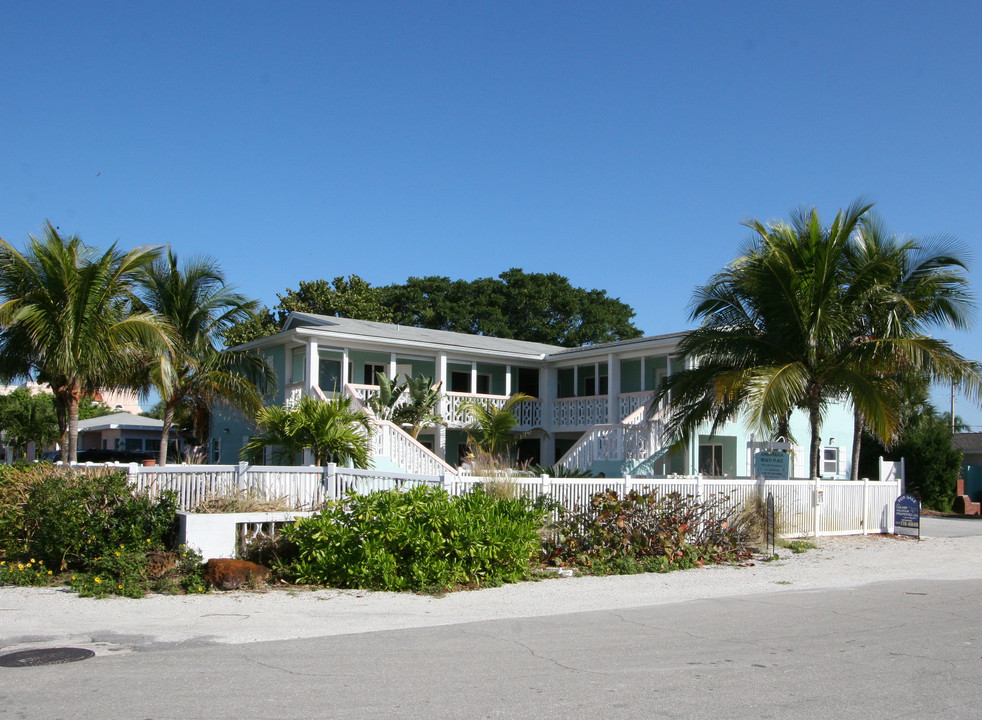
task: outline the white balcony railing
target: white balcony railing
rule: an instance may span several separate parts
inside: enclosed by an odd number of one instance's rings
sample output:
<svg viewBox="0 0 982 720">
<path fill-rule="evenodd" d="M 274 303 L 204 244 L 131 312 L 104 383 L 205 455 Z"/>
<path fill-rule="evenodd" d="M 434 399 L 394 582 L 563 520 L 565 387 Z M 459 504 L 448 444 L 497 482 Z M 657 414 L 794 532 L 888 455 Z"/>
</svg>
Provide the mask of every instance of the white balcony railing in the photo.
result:
<svg viewBox="0 0 982 720">
<path fill-rule="evenodd" d="M 485 403 L 496 408 L 501 409 L 509 401 L 509 396 L 499 395 L 474 394 L 455 392 L 445 392 L 446 412 L 444 418 L 449 427 L 463 427 L 470 423 L 471 418 L 463 409 L 464 404 L 471 402 Z M 513 409 L 518 426 L 526 428 L 541 426 L 541 400 L 533 399 L 520 402 Z"/>
<path fill-rule="evenodd" d="M 598 396 L 566 398 L 559 398 L 553 401 L 553 428 L 583 428 L 595 425 L 608 423 L 608 400 L 606 395 Z"/>
</svg>

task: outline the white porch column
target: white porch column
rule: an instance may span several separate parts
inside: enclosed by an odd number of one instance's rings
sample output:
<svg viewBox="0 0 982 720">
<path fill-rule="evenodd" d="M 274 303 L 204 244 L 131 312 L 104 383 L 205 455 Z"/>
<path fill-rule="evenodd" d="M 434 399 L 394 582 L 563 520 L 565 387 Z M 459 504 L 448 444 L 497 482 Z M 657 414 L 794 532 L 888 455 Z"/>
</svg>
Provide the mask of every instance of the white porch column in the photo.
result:
<svg viewBox="0 0 982 720">
<path fill-rule="evenodd" d="M 349 383 L 351 379 L 349 376 L 349 353 L 348 348 L 342 348 L 341 375 L 341 380 L 340 385 L 342 386 L 338 389 L 339 393 L 343 393 L 345 386 Z"/>
<path fill-rule="evenodd" d="M 436 359 L 435 368 L 436 382 L 441 384 L 442 395 L 436 411 L 447 422 L 449 413 L 449 403 L 446 393 L 448 389 L 447 374 L 447 358 L 446 353 L 439 353 Z M 445 423 L 435 427 L 434 440 L 434 452 L 445 461 L 447 446 L 447 429 Z"/>
<path fill-rule="evenodd" d="M 388 371 L 388 375 L 389 379 L 394 381 L 396 380 L 397 366 L 397 359 L 395 353 L 391 353 L 390 358 Z"/>
<path fill-rule="evenodd" d="M 313 395 L 312 388 L 318 385 L 319 379 L 319 364 L 318 345 L 315 339 L 309 339 L 307 343 L 306 362 L 305 371 L 306 375 L 305 380 L 305 395 Z"/>
<path fill-rule="evenodd" d="M 470 391 L 472 395 L 477 393 L 477 363 L 472 361 L 471 366 Z"/>
<path fill-rule="evenodd" d="M 510 397 L 512 394 L 512 368 L 511 364 L 506 366 L 505 383 L 505 390 L 504 394 Z"/>
<path fill-rule="evenodd" d="M 550 466 L 556 462 L 555 451 L 555 438 L 552 431 L 553 425 L 553 400 L 558 393 L 557 374 L 554 367 L 548 366 L 539 369 L 539 393 L 541 400 L 541 425 L 545 433 L 541 443 L 541 461 L 543 465 Z"/>
<path fill-rule="evenodd" d="M 612 353 L 608 355 L 608 423 L 618 423 L 623 419 L 620 415 L 619 399 L 620 387 L 620 366 L 618 358 Z M 599 386 L 599 375 L 598 377 L 598 388 Z"/>
</svg>

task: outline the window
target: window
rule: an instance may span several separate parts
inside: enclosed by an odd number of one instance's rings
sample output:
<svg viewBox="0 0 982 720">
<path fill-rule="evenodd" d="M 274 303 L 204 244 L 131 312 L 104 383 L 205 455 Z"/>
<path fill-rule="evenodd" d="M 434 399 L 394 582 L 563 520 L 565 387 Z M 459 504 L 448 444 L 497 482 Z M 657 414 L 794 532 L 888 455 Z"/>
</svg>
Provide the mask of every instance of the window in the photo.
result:
<svg viewBox="0 0 982 720">
<path fill-rule="evenodd" d="M 824 447 L 822 453 L 822 476 L 833 475 L 839 474 L 839 448 L 835 447 Z"/>
<path fill-rule="evenodd" d="M 594 377 L 587 377 L 584 381 L 584 391 L 586 396 L 608 395 L 608 376 L 602 375 L 599 379 L 599 392 L 597 389 L 596 381 Z"/>
<path fill-rule="evenodd" d="M 301 348 L 293 351 L 291 367 L 291 377 L 292 383 L 299 383 L 304 381 L 305 377 L 305 350 Z"/>
<path fill-rule="evenodd" d="M 699 445 L 699 472 L 704 475 L 715 477 L 722 476 L 723 456 L 723 447 L 721 444 Z"/>
<path fill-rule="evenodd" d="M 319 361 L 319 372 L 318 385 L 323 392 L 328 393 L 336 393 L 341 391 L 341 361 L 338 360 L 321 357 Z"/>
<path fill-rule="evenodd" d="M 364 384 L 371 385 L 378 385 L 377 373 L 387 377 L 387 366 L 382 364 L 368 363 L 364 363 Z"/>
<path fill-rule="evenodd" d="M 221 442 L 220 438 L 214 438 L 212 441 L 212 463 L 219 463 L 221 459 Z"/>
<path fill-rule="evenodd" d="M 471 393 L 471 373 L 458 371 L 451 372 L 450 383 L 450 388 L 451 392 Z M 491 376 L 480 372 L 477 376 L 477 384 L 475 392 L 479 394 L 490 394 L 491 390 Z"/>
</svg>

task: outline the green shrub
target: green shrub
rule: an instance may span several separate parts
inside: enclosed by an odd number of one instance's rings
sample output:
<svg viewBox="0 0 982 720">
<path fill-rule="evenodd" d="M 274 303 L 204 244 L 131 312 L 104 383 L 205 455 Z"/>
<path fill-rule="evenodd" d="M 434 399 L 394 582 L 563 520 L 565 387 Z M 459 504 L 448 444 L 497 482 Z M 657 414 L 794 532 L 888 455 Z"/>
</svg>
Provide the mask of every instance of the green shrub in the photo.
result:
<svg viewBox="0 0 982 720">
<path fill-rule="evenodd" d="M 713 496 L 703 501 L 676 493 L 665 494 L 632 492 L 622 499 L 614 489 L 592 495 L 588 508 L 578 511 L 561 513 L 553 534 L 544 546 L 547 561 L 556 564 L 572 564 L 599 574 L 624 574 L 642 572 L 661 572 L 728 560 L 748 555 L 746 534 L 735 520 L 738 511 L 725 496 Z"/>
<path fill-rule="evenodd" d="M 171 545 L 176 523 L 176 504 L 172 496 L 165 494 L 155 500 L 144 494 L 131 494 L 125 471 L 117 471 L 106 474 L 81 472 L 49 475 L 32 484 L 23 512 L 26 543 L 30 553 L 45 560 L 49 566 L 58 570 L 83 570 L 100 558 L 113 558 L 122 546 L 146 552 Z"/>
<path fill-rule="evenodd" d="M 41 585 L 65 581 L 83 597 L 100 597 L 113 594 L 139 598 L 152 589 L 161 592 L 205 592 L 200 556 L 182 550 L 172 553 L 176 526 L 176 505 L 172 496 L 165 495 L 155 499 L 131 492 L 125 472 L 100 469 L 82 472 L 41 464 L 0 470 L 0 584 Z M 151 572 L 150 557 L 170 556 L 169 568 Z"/>
<path fill-rule="evenodd" d="M 388 590 L 445 590 L 463 586 L 492 586 L 525 578 L 540 546 L 539 534 L 547 512 L 543 505 L 525 499 L 494 496 L 479 488 L 463 496 L 451 497 L 442 489 L 419 487 L 404 492 L 382 491 L 366 495 L 349 494 L 344 500 L 330 503 L 323 512 L 282 531 L 288 540 L 296 545 L 297 557 L 286 570 L 298 582 L 335 586 Z"/>
</svg>

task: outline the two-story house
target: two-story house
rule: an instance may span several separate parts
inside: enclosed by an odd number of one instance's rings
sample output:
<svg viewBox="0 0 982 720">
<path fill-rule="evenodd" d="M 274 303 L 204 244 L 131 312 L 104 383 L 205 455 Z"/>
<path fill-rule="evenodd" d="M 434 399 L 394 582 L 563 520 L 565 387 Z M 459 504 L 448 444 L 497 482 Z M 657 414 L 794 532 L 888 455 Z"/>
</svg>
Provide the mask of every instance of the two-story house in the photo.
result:
<svg viewBox="0 0 982 720">
<path fill-rule="evenodd" d="M 661 412 L 647 413 L 647 406 L 662 378 L 681 368 L 675 351 L 683 332 L 575 348 L 292 312 L 279 333 L 241 346 L 263 354 L 277 373 L 278 385 L 267 397 L 267 404 L 290 404 L 303 395 L 320 396 L 341 393 L 364 401 L 378 390 L 376 373 L 383 373 L 390 378 L 425 375 L 442 384 L 443 398 L 439 410 L 445 424 L 423 431 L 417 444 L 398 437 L 377 446 L 376 466 L 394 465 L 411 472 L 419 471 L 418 462 L 406 468 L 408 456 L 427 451 L 453 469 L 464 460 L 467 418 L 460 405 L 470 399 L 501 405 L 518 391 L 534 398 L 518 405 L 519 456 L 530 461 L 588 469 L 607 476 L 692 474 L 698 472 L 713 476 L 752 476 L 753 453 L 761 448 L 750 433 L 734 422 L 711 435 L 698 433 L 682 447 L 667 448 L 662 437 Z M 833 407 L 828 414 L 823 433 L 823 476 L 842 476 L 848 472 L 851 414 L 843 407 Z M 239 451 L 254 430 L 250 421 L 233 413 L 217 412 L 213 422 L 210 452 L 212 462 L 237 462 Z M 803 415 L 794 419 L 793 428 L 797 441 L 791 475 L 806 476 L 808 429 Z"/>
</svg>

